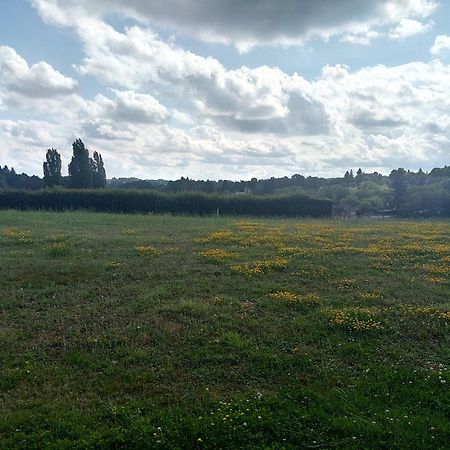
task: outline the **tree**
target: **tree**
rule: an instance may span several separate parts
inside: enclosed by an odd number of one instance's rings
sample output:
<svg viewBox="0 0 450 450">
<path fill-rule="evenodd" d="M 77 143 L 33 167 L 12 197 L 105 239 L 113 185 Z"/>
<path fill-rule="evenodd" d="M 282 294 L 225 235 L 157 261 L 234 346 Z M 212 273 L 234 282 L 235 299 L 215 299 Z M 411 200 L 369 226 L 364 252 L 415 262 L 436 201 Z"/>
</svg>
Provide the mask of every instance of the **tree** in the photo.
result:
<svg viewBox="0 0 450 450">
<path fill-rule="evenodd" d="M 43 164 L 44 180 L 45 186 L 50 187 L 56 186 L 62 184 L 61 167 L 61 158 L 59 153 L 54 149 L 47 149 L 46 160 Z"/>
<path fill-rule="evenodd" d="M 424 171 L 423 171 L 421 167 L 418 172 L 416 177 L 417 179 L 417 184 L 421 186 L 425 185 L 427 180 L 427 177 Z"/>
<path fill-rule="evenodd" d="M 273 177 L 269 178 L 271 179 L 267 179 L 262 181 L 263 189 L 263 193 L 266 194 L 271 194 L 274 192 L 275 186 L 275 178 Z"/>
<path fill-rule="evenodd" d="M 352 168 L 349 173 L 349 171 L 348 171 L 345 173 L 344 178 L 344 183 L 348 185 L 349 185 L 353 184 L 354 180 L 354 176 Z"/>
<path fill-rule="evenodd" d="M 407 189 L 408 184 L 407 179 L 407 174 L 404 168 L 399 168 L 398 170 L 394 170 L 390 173 L 389 177 L 394 194 L 394 205 L 397 209 L 401 206 L 404 201 L 404 199 Z"/>
<path fill-rule="evenodd" d="M 93 177 L 92 165 L 88 149 L 86 149 L 81 139 L 77 139 L 73 144 L 73 154 L 72 159 L 68 167 L 69 175 L 69 186 L 73 188 L 88 188 L 92 187 Z"/>
<path fill-rule="evenodd" d="M 355 177 L 355 180 L 358 186 L 362 183 L 364 175 L 364 174 L 361 168 L 359 168 Z"/>
<path fill-rule="evenodd" d="M 92 187 L 97 188 L 102 188 L 106 187 L 106 173 L 103 162 L 101 154 L 95 151 L 93 154 L 93 159 L 91 159 L 92 175 Z"/>
</svg>

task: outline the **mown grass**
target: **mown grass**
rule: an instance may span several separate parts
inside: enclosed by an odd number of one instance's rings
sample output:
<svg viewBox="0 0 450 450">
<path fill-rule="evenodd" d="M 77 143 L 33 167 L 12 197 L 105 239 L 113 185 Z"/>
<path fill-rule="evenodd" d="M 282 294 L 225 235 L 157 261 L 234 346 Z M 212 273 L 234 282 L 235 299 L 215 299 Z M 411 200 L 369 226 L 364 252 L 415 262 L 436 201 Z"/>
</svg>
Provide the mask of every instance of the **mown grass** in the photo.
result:
<svg viewBox="0 0 450 450">
<path fill-rule="evenodd" d="M 0 409 L 0 447 L 5 448 L 265 448 L 269 449 L 290 448 L 448 448 L 450 433 L 449 362 L 450 222 L 370 221 L 346 222 L 108 215 L 77 212 L 53 214 L 4 211 L 0 213 Z"/>
</svg>

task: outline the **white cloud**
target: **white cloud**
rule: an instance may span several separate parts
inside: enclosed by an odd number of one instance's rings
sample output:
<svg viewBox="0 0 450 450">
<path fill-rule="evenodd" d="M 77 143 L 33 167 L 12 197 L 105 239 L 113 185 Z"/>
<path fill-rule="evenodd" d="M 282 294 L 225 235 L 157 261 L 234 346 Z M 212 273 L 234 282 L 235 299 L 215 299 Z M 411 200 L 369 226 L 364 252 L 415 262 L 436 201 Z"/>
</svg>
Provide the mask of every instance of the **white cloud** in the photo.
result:
<svg viewBox="0 0 450 450">
<path fill-rule="evenodd" d="M 346 42 L 354 44 L 365 45 L 371 44 L 374 40 L 382 38 L 387 38 L 391 40 L 403 40 L 410 37 L 428 32 L 433 28 L 434 22 L 431 20 L 426 23 L 413 19 L 407 18 L 403 18 L 393 27 L 386 31 L 382 30 L 376 31 L 366 27 L 359 26 L 357 30 L 347 33 L 342 37 L 341 42 Z"/>
<path fill-rule="evenodd" d="M 106 140 L 125 140 L 130 141 L 134 140 L 138 126 L 142 128 L 148 125 L 162 124 L 166 122 L 171 118 L 172 114 L 151 95 L 141 94 L 131 91 L 121 91 L 113 89 L 112 91 L 116 98 L 111 99 L 101 94 L 97 94 L 93 101 L 88 102 L 85 108 L 79 111 L 79 117 L 82 134 L 95 139 Z"/>
<path fill-rule="evenodd" d="M 76 30 L 83 43 L 86 54 L 78 68 L 81 74 L 94 76 L 104 84 L 114 84 L 130 91 L 136 89 L 158 93 L 169 90 L 172 97 L 182 104 L 188 102 L 188 113 L 193 109 L 202 120 L 218 123 L 230 129 L 252 132 L 268 132 L 280 134 L 320 134 L 329 132 L 328 117 L 317 96 L 312 90 L 310 83 L 298 75 L 288 76 L 279 69 L 263 66 L 253 69 L 244 66 L 234 70 L 226 70 L 217 59 L 202 57 L 168 43 L 163 42 L 150 30 L 135 26 L 120 33 L 105 23 L 93 18 L 80 18 L 76 23 Z M 124 115 L 123 97 L 122 104 L 116 113 Z M 132 95 L 129 91 L 126 98 L 129 104 Z M 133 97 L 134 108 L 139 97 Z M 127 115 L 132 114 L 128 103 Z M 138 116 L 144 118 L 141 110 Z"/>
<path fill-rule="evenodd" d="M 417 62 L 393 67 L 381 66 L 370 67 L 354 72 L 343 66 L 326 67 L 314 88 L 321 92 L 327 109 L 336 123 L 336 132 L 328 141 L 335 140 L 334 148 L 338 149 L 334 164 L 341 164 L 346 153 L 345 146 L 352 155 L 353 161 L 360 163 L 354 166 L 383 167 L 385 171 L 399 166 L 408 165 L 412 168 L 420 166 L 427 167 L 446 164 L 445 151 L 450 136 L 449 129 L 442 126 L 442 116 L 448 115 L 450 110 L 450 100 L 447 95 L 450 77 L 450 67 L 438 61 L 427 63 Z"/>
<path fill-rule="evenodd" d="M 435 22 L 431 21 L 425 23 L 412 19 L 402 19 L 398 25 L 390 30 L 388 34 L 388 38 L 395 40 L 402 40 L 409 37 L 416 35 L 425 33 L 433 28 Z"/>
<path fill-rule="evenodd" d="M 84 107 L 86 103 L 77 93 L 78 81 L 62 74 L 47 63 L 42 61 L 31 65 L 12 48 L 5 46 L 0 46 L 0 109 L 15 109 L 29 114 L 43 112 L 47 115 L 55 115 L 59 118 L 64 117 L 73 117 L 79 109 Z"/>
<path fill-rule="evenodd" d="M 90 0 L 32 0 L 45 20 L 67 25 L 79 14 L 100 17 L 116 12 L 143 22 L 171 28 L 210 42 L 231 43 L 243 49 L 262 44 L 281 44 L 286 45 L 303 43 L 312 37 L 318 36 L 326 39 L 334 35 L 358 32 L 361 27 L 371 30 L 380 26 L 400 24 L 403 19 L 421 18 L 429 16 L 436 8 L 436 0 L 340 0 L 279 0 L 275 2 L 271 0 L 211 0 L 207 2 L 200 0 L 168 0 L 164 1 L 130 0 L 126 2 L 119 0 L 98 0 L 94 2 Z"/>
<path fill-rule="evenodd" d="M 169 119 L 170 115 L 166 108 L 157 101 L 154 96 L 136 93 L 132 91 L 123 91 L 113 90 L 116 98 L 112 100 L 100 94 L 95 97 L 94 102 L 97 107 L 96 114 L 99 116 L 106 116 L 115 121 L 121 122 L 140 123 L 162 123 Z"/>
<path fill-rule="evenodd" d="M 29 66 L 27 62 L 11 48 L 6 46 L 0 46 L 0 85 L 9 91 L 30 98 L 45 98 L 68 95 L 74 92 L 77 86 L 76 80 L 65 76 L 56 70 L 47 63 L 42 61 L 36 64 Z"/>
<path fill-rule="evenodd" d="M 450 36 L 446 35 L 438 35 L 435 39 L 434 43 L 430 50 L 430 52 L 434 55 L 440 55 L 446 52 L 450 51 Z"/>
<path fill-rule="evenodd" d="M 349 33 L 345 34 L 341 40 L 341 42 L 347 42 L 353 44 L 364 45 L 368 45 L 374 40 L 383 36 L 381 32 L 365 29 L 367 30 L 356 31 Z"/>
</svg>

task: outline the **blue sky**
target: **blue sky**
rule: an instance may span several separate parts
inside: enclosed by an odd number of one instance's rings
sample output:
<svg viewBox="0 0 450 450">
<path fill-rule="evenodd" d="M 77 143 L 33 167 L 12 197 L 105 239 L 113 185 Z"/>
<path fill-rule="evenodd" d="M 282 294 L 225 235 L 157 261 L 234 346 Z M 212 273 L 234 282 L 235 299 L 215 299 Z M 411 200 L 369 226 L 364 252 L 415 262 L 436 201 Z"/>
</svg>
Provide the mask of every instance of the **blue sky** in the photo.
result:
<svg viewBox="0 0 450 450">
<path fill-rule="evenodd" d="M 448 2 L 427 0 L 351 1 L 324 0 L 319 7 L 313 0 L 250 0 L 244 4 L 235 0 L 200 2 L 130 0 L 126 5 L 118 0 L 0 0 L 0 164 L 14 165 L 17 170 L 40 175 L 46 148 L 57 147 L 68 164 L 71 142 L 80 136 L 91 150 L 101 151 L 110 176 L 132 176 L 173 179 L 177 177 L 246 179 L 302 173 L 308 175 L 340 175 L 351 167 L 387 173 L 395 167 L 429 170 L 438 165 L 450 164 L 450 6 Z"/>
</svg>

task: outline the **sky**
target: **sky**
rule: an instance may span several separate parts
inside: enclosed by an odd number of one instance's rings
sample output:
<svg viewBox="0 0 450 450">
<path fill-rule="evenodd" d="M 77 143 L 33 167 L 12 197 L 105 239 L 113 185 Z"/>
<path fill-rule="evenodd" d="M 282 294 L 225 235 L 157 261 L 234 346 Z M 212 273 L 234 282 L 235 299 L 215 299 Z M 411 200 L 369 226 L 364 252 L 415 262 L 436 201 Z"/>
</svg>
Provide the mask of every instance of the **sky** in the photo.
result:
<svg viewBox="0 0 450 450">
<path fill-rule="evenodd" d="M 0 165 L 13 166 L 16 171 L 42 176 L 42 165 L 47 148 L 56 148 L 61 153 L 65 170 L 70 161 L 72 141 L 80 137 L 91 151 L 101 152 L 109 177 L 138 177 L 148 179 L 176 179 L 182 176 L 198 179 L 245 179 L 300 174 L 315 176 L 341 176 L 350 169 L 389 174 L 393 168 L 430 171 L 433 167 L 450 165 L 450 0 L 139 0 L 0 0 Z"/>
</svg>

